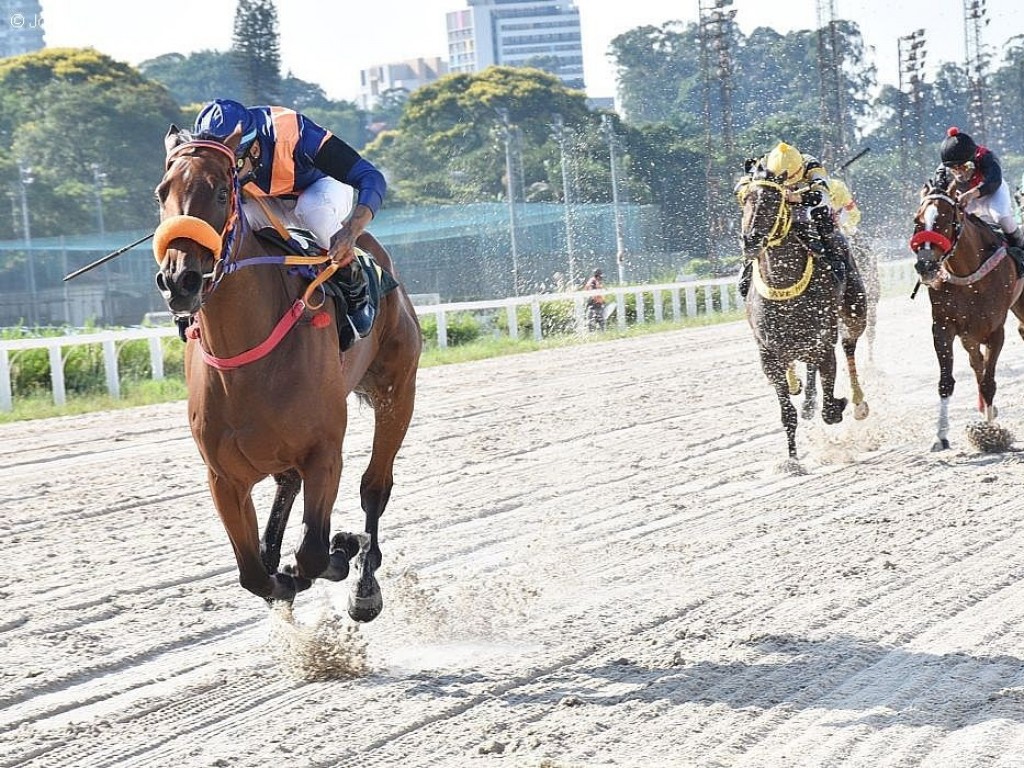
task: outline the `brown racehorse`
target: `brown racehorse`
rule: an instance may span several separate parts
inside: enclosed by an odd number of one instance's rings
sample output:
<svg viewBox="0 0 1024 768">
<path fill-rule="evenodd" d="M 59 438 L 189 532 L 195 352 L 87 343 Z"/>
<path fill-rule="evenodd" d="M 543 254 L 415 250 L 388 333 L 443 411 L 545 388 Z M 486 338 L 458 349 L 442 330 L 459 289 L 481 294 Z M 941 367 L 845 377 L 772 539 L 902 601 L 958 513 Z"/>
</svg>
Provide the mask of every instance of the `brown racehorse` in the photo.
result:
<svg viewBox="0 0 1024 768">
<path fill-rule="evenodd" d="M 322 294 L 289 264 L 309 264 L 300 258 L 282 264 L 282 251 L 264 243 L 244 222 L 234 156 L 239 132 L 222 142 L 198 139 L 172 126 L 166 137 L 166 171 L 157 189 L 162 221 L 154 237 L 158 286 L 175 316 L 196 316 L 184 356 L 191 433 L 206 464 L 211 495 L 235 553 L 241 586 L 266 600 L 290 601 L 317 578 L 344 580 L 351 562 L 358 574 L 347 611 L 356 621 L 371 621 L 384 605 L 375 572 L 382 562 L 377 529 L 393 488 L 393 464 L 412 417 L 421 340 L 418 320 L 408 297 L 401 287 L 383 297 L 372 332 L 341 356 L 333 301 L 322 302 Z M 373 451 L 359 486 L 367 536 L 330 532 L 332 509 L 338 492 L 347 419 L 346 396 L 353 391 L 374 407 Z M 301 487 L 303 494 L 303 519 L 294 565 L 279 570 L 281 544 L 288 514 Z M 251 491 L 257 483 L 271 475 L 277 483 L 276 496 L 261 540 Z M 385 250 L 365 232 L 357 243 L 394 275 L 394 266 Z"/>
<path fill-rule="evenodd" d="M 841 319 L 841 307 L 833 279 L 821 266 L 820 259 L 797 233 L 782 184 L 762 172 L 761 176 L 750 179 L 741 189 L 743 247 L 752 264 L 753 285 L 746 298 L 747 317 L 759 349 L 762 369 L 775 389 L 787 438 L 789 457 L 796 458 L 796 440 L 797 412 L 790 399 L 796 392 L 795 382 L 786 381 L 793 363 L 801 361 L 821 373 L 823 398 L 821 416 L 827 424 L 841 422 L 847 400 L 833 396 L 837 369 L 835 349 L 841 330 L 857 417 L 864 418 L 868 411 L 858 379 L 855 361 L 856 344 L 866 325 L 863 314 Z"/>
<path fill-rule="evenodd" d="M 927 285 L 932 309 L 932 338 L 940 369 L 938 388 L 940 402 L 935 450 L 948 449 L 948 409 L 955 382 L 953 375 L 953 342 L 958 337 L 966 351 L 977 381 L 979 410 L 988 424 L 995 420 L 996 366 L 1004 341 L 1004 330 L 1007 314 L 1011 309 L 1021 323 L 1017 329 L 1024 337 L 1024 300 L 1021 295 L 1024 285 L 999 233 L 977 218 L 966 214 L 954 198 L 954 186 L 930 180 L 921 191 L 921 202 L 914 219 L 915 227 L 909 246 L 917 255 L 915 266 L 921 284 Z"/>
</svg>

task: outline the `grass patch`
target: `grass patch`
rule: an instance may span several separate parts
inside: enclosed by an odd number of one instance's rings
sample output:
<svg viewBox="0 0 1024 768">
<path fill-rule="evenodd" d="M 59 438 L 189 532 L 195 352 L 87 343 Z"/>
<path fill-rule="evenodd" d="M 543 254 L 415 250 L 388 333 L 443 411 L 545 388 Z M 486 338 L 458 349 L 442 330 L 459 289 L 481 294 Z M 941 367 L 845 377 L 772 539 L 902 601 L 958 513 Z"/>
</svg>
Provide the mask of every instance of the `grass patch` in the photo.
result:
<svg viewBox="0 0 1024 768">
<path fill-rule="evenodd" d="M 726 313 L 707 314 L 681 320 L 633 325 L 621 332 L 613 322 L 605 332 L 557 335 L 537 341 L 530 339 L 513 340 L 507 337 L 483 337 L 467 343 L 442 349 L 433 346 L 424 349 L 420 363 L 420 368 L 427 368 L 596 342 L 637 337 L 651 334 L 736 321 L 745 317 L 741 309 Z M 188 396 L 184 381 L 181 376 L 168 376 L 161 381 L 145 380 L 122 382 L 122 397 L 117 399 L 101 394 L 75 395 L 69 392 L 64 406 L 56 406 L 48 389 L 14 399 L 12 412 L 0 412 L 0 424 L 126 408 L 184 400 Z"/>
</svg>

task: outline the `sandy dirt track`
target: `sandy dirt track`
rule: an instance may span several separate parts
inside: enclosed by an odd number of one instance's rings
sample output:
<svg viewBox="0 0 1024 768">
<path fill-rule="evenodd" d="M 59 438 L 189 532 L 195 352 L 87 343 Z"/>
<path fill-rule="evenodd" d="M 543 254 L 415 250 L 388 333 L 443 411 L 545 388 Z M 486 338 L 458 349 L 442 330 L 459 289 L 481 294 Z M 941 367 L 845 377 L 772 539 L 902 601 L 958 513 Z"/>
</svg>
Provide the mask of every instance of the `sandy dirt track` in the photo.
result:
<svg viewBox="0 0 1024 768">
<path fill-rule="evenodd" d="M 958 346 L 951 451 L 931 454 L 937 374 L 924 295 L 912 303 L 904 296 L 883 301 L 873 363 L 862 352 L 862 376 L 873 414 L 833 427 L 801 421 L 798 437 L 803 474 L 784 470 L 785 445 L 774 397 L 759 369 L 750 331 L 743 322 L 421 371 L 417 415 L 396 467 L 396 490 L 382 524 L 384 615 L 354 632 L 343 614 L 348 585 L 318 585 L 298 598 L 292 623 L 240 588 L 227 540 L 213 509 L 181 404 L 0 427 L 0 530 L 7 576 L 0 585 L 0 766 L 546 766 L 1010 767 L 1024 764 L 1024 453 L 979 454 L 964 439 L 975 398 L 973 380 Z M 371 413 L 353 406 L 337 526 L 360 527 L 356 488 L 367 457 Z M 1001 423 L 1024 438 L 1024 344 L 1011 329 L 999 372 Z M 273 487 L 260 485 L 258 503 L 265 513 Z M 316 679 L 349 670 L 349 679 Z"/>
</svg>

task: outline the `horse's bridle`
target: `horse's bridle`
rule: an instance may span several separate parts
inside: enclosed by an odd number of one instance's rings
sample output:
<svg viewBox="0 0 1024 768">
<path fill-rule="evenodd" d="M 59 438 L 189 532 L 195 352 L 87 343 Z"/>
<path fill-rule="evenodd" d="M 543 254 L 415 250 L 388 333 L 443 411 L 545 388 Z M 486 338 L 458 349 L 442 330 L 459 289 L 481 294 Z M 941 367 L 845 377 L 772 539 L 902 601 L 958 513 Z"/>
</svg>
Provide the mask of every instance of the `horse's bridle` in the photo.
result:
<svg viewBox="0 0 1024 768">
<path fill-rule="evenodd" d="M 783 242 L 789 234 L 792 224 L 792 214 L 786 199 L 786 188 L 781 184 L 765 179 L 752 179 L 747 182 L 748 186 L 765 188 L 777 190 L 780 194 L 780 200 L 773 225 L 769 232 L 762 239 L 762 248 L 766 250 L 777 246 Z"/>
<path fill-rule="evenodd" d="M 206 148 L 222 153 L 229 158 L 232 178 L 230 208 L 223 227 L 219 233 L 206 219 L 184 214 L 171 216 L 163 220 L 154 232 L 153 251 L 158 264 L 162 264 L 171 241 L 182 238 L 191 240 L 212 252 L 214 261 L 212 270 L 202 275 L 204 283 L 203 293 L 204 297 L 213 291 L 223 277 L 236 267 L 233 257 L 234 246 L 241 240 L 239 231 L 244 224 L 244 218 L 240 214 L 240 183 L 233 151 L 222 143 L 205 140 L 191 140 L 178 145 L 167 155 L 166 166 L 167 170 L 187 150 Z"/>
<path fill-rule="evenodd" d="M 920 222 L 929 201 L 941 200 L 950 204 L 954 212 L 954 229 L 952 238 L 947 237 L 941 233 L 928 229 L 921 229 L 912 236 L 909 242 L 909 247 L 915 254 L 926 247 L 937 246 L 941 253 L 941 258 L 936 260 L 942 266 L 952 255 L 963 228 L 963 212 L 958 202 L 947 194 L 938 192 L 927 195 L 923 198 L 915 220 Z"/>
</svg>

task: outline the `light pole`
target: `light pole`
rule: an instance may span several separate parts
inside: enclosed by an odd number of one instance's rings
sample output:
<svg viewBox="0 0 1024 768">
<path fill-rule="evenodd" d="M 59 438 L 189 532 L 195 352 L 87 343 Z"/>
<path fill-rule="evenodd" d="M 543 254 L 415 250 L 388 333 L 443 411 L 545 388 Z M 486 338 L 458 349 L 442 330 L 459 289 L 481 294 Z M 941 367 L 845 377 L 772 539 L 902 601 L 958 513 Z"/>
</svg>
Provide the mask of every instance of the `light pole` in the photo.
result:
<svg viewBox="0 0 1024 768">
<path fill-rule="evenodd" d="M 91 169 L 93 174 L 94 184 L 94 192 L 97 215 L 98 232 L 101 236 L 105 236 L 105 230 L 103 210 L 102 191 L 107 179 L 107 175 L 98 163 L 91 163 Z"/>
<path fill-rule="evenodd" d="M 574 288 L 578 286 L 571 212 L 568 165 L 565 147 L 565 131 L 564 120 L 560 114 L 554 113 L 552 117 L 552 127 L 554 136 L 558 143 L 560 157 L 563 193 L 566 244 L 568 264 L 568 284 Z"/>
<path fill-rule="evenodd" d="M 898 38 L 900 150 L 901 171 L 905 176 L 909 169 L 909 160 L 912 159 L 915 166 L 919 166 L 922 162 L 920 156 L 924 141 L 923 132 L 922 109 L 923 93 L 922 89 L 923 73 L 927 52 L 925 48 L 925 31 L 923 28 Z M 913 111 L 913 128 L 910 142 L 906 136 L 906 121 L 911 116 L 907 103 L 908 98 Z M 909 88 L 909 97 L 905 92 L 904 88 Z M 912 142 L 913 149 L 907 149 Z"/>
<path fill-rule="evenodd" d="M 27 201 L 27 186 L 33 182 L 32 169 L 19 160 L 18 164 L 20 196 L 23 234 L 25 243 L 28 281 L 28 291 L 30 295 L 29 308 L 30 321 L 35 325 L 39 324 L 34 258 L 32 248 L 28 206 Z"/>
<path fill-rule="evenodd" d="M 618 279 L 620 284 L 625 284 L 625 257 L 626 253 L 624 241 L 622 215 L 619 200 L 618 177 L 615 147 L 616 136 L 610 119 L 607 114 L 603 114 L 601 120 L 602 130 L 605 134 L 608 142 L 610 157 L 610 165 L 616 245 L 616 257 L 618 272 Z"/>
<path fill-rule="evenodd" d="M 512 254 L 512 274 L 514 295 L 518 296 L 520 292 L 520 282 L 517 237 L 517 227 L 512 158 L 512 126 L 509 119 L 509 114 L 507 108 L 495 108 L 501 121 L 500 128 L 504 143 L 506 167 L 506 186 L 509 210 L 511 256 Z"/>
</svg>

